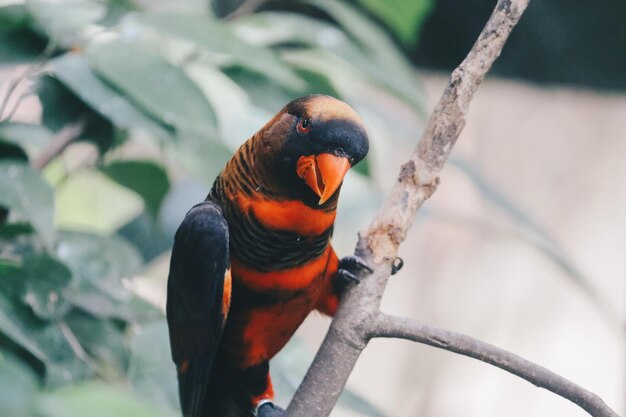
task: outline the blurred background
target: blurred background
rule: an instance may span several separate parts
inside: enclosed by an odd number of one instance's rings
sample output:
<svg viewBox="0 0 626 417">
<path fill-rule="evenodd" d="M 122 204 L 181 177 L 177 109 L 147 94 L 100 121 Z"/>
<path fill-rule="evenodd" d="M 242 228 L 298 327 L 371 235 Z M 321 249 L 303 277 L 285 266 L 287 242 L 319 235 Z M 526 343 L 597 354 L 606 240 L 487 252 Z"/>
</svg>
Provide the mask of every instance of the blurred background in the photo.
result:
<svg viewBox="0 0 626 417">
<path fill-rule="evenodd" d="M 419 138 L 426 119 L 445 86 L 449 72 L 465 56 L 493 8 L 494 0 L 213 1 L 119 0 L 0 0 L 0 415 L 10 417 L 172 417 L 178 415 L 175 374 L 170 358 L 163 312 L 171 236 L 189 207 L 202 200 L 230 154 L 290 99 L 309 93 L 328 93 L 349 102 L 365 119 L 372 143 L 369 157 L 344 182 L 334 241 L 339 254 L 352 253 L 358 230 L 366 227 L 398 172 L 398 167 Z M 468 121 L 434 196 L 426 203 L 401 251 L 406 267 L 390 281 L 382 309 L 471 335 L 535 361 L 598 394 L 622 416 L 626 411 L 624 321 L 626 305 L 626 3 L 620 0 L 534 0 L 471 106 Z M 377 339 L 367 347 L 333 416 L 411 417 L 482 416 L 585 416 L 575 405 L 484 363 L 409 342 Z M 314 313 L 271 365 L 281 405 L 286 405 L 325 333 L 329 319 Z"/>
</svg>

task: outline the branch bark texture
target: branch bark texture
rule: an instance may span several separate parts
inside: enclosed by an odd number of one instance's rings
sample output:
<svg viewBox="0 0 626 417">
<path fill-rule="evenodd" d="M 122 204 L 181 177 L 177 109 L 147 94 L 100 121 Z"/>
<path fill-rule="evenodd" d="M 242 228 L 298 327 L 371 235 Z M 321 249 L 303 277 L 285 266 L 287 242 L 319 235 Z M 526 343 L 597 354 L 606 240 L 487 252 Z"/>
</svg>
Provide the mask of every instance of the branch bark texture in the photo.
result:
<svg viewBox="0 0 626 417">
<path fill-rule="evenodd" d="M 360 233 L 355 253 L 370 264 L 375 271 L 363 277 L 360 284 L 349 289 L 345 294 L 328 332 L 308 372 L 287 409 L 288 417 L 327 417 L 333 409 L 360 354 L 371 337 L 401 337 L 472 357 L 502 368 L 573 401 L 595 416 L 618 416 L 595 395 L 549 371 L 508 352 L 472 338 L 403 319 L 382 315 L 379 310 L 380 302 L 400 245 L 405 239 L 418 209 L 431 196 L 438 186 L 440 173 L 465 124 L 465 118 L 473 96 L 502 49 L 509 35 L 528 5 L 529 0 L 499 0 L 492 14 L 468 55 L 452 74 L 447 86 L 429 119 L 420 141 L 407 162 L 402 165 L 399 175 L 389 195 L 368 228 Z"/>
<path fill-rule="evenodd" d="M 601 398 L 559 375 L 543 367 L 505 350 L 468 336 L 406 318 L 390 316 L 381 313 L 371 325 L 370 337 L 401 338 L 440 348 L 485 362 L 518 376 L 537 386 L 553 392 L 573 402 L 594 416 L 609 417 L 620 417 L 607 406 Z"/>
</svg>

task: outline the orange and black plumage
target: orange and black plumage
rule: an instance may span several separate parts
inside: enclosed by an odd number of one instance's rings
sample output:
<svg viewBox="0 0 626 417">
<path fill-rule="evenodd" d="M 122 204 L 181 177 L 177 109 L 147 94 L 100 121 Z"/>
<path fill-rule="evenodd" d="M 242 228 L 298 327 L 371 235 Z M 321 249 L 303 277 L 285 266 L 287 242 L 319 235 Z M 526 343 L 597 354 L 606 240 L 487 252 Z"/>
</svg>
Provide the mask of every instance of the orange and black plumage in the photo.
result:
<svg viewBox="0 0 626 417">
<path fill-rule="evenodd" d="M 236 417 L 257 414 L 263 417 L 282 416 L 284 412 L 272 403 L 274 395 L 269 374 L 269 361 L 287 342 L 308 314 L 315 309 L 332 316 L 337 307 L 341 279 L 354 279 L 355 268 L 364 267 L 353 257 L 338 259 L 330 244 L 340 187 L 347 170 L 364 158 L 368 150 L 368 140 L 361 118 L 346 104 L 329 96 L 311 95 L 292 101 L 240 147 L 217 178 L 206 200 L 190 210 L 177 232 L 173 249 L 168 282 L 167 314 L 173 359 L 177 366 L 182 410 L 185 417 Z"/>
</svg>

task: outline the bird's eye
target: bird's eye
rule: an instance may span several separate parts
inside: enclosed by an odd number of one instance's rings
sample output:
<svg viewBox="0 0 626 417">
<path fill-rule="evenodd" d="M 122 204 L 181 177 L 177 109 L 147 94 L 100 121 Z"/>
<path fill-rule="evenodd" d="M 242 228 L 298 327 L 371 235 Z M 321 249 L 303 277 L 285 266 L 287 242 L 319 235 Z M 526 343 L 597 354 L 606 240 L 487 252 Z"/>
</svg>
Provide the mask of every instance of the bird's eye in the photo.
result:
<svg viewBox="0 0 626 417">
<path fill-rule="evenodd" d="M 299 118 L 299 119 L 296 126 L 297 133 L 301 135 L 305 135 L 308 134 L 311 128 L 311 120 L 309 119 L 303 118 Z"/>
</svg>

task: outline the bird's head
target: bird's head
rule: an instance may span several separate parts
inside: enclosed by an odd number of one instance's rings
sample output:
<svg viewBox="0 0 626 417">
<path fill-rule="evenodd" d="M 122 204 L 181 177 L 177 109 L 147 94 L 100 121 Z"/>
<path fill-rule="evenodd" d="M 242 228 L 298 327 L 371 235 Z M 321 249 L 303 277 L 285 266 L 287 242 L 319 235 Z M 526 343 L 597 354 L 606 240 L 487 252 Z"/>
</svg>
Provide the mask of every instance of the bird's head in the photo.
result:
<svg viewBox="0 0 626 417">
<path fill-rule="evenodd" d="M 264 145 L 275 157 L 272 162 L 276 164 L 273 169 L 281 179 L 300 190 L 307 200 L 315 199 L 317 205 L 322 205 L 337 192 L 349 168 L 355 165 L 365 157 L 369 148 L 368 138 L 362 120 L 352 108 L 342 101 L 326 95 L 310 95 L 295 100 L 286 105 L 270 122 L 263 131 Z"/>
</svg>

